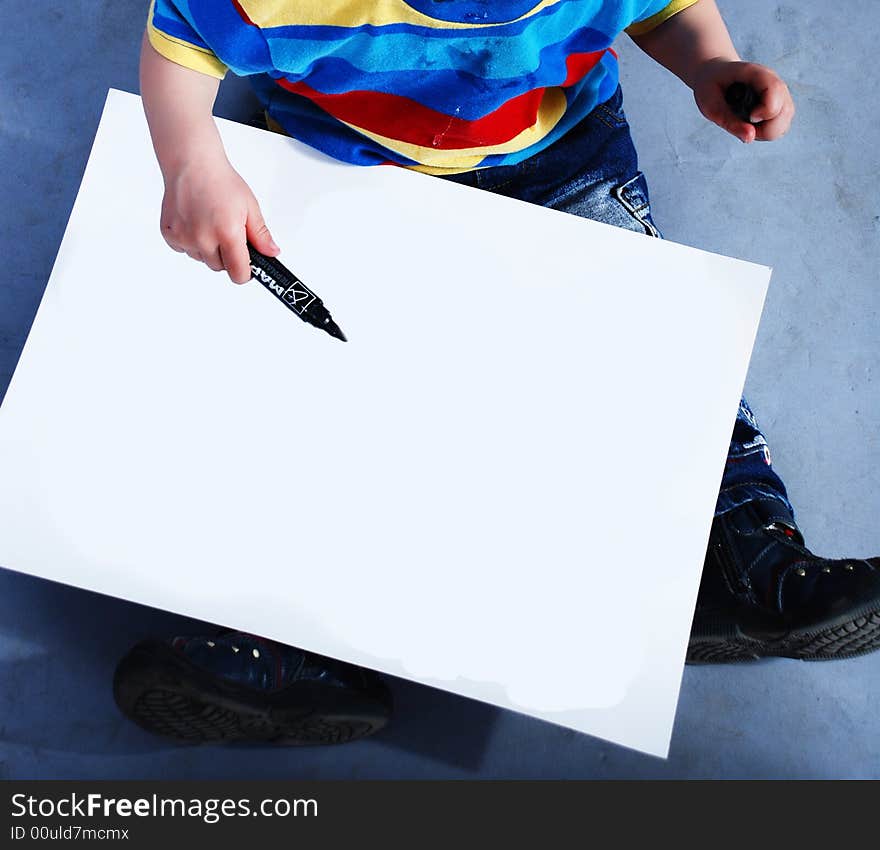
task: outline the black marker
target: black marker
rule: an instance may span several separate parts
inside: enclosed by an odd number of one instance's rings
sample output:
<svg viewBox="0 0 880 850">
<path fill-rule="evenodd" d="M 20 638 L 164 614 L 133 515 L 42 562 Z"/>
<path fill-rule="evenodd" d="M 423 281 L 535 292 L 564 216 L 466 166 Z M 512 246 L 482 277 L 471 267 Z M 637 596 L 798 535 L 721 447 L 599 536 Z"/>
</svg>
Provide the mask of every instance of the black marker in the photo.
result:
<svg viewBox="0 0 880 850">
<path fill-rule="evenodd" d="M 744 82 L 736 82 L 728 86 L 725 92 L 725 100 L 737 117 L 746 122 L 756 124 L 761 122 L 752 122 L 750 117 L 753 110 L 761 102 L 761 96 L 754 88 Z"/>
<path fill-rule="evenodd" d="M 313 292 L 278 260 L 264 255 L 258 251 L 248 241 L 247 245 L 249 253 L 252 277 L 260 282 L 290 309 L 306 322 L 324 330 L 333 337 L 344 341 L 348 341 L 342 331 L 335 322 L 319 297 Z"/>
</svg>

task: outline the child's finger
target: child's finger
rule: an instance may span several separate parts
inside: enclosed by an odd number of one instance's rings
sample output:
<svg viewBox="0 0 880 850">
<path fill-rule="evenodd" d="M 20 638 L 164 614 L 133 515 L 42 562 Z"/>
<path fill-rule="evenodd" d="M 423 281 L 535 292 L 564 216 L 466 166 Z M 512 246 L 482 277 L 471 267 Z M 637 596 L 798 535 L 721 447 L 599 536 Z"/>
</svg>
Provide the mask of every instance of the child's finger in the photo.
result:
<svg viewBox="0 0 880 850">
<path fill-rule="evenodd" d="M 782 137 L 787 132 L 790 127 L 794 112 L 793 104 L 784 106 L 777 116 L 767 121 L 762 122 L 756 126 L 757 133 L 756 138 L 760 141 L 772 141 Z"/>
<path fill-rule="evenodd" d="M 281 251 L 272 238 L 270 231 L 264 220 L 255 198 L 249 206 L 248 216 L 246 224 L 246 232 L 247 238 L 258 251 L 268 256 L 275 256 Z"/>
<path fill-rule="evenodd" d="M 736 117 L 732 117 L 726 116 L 721 124 L 722 127 L 741 141 L 748 144 L 756 139 L 756 130 L 755 126 Z"/>
<path fill-rule="evenodd" d="M 722 88 L 716 88 L 707 94 L 702 92 L 697 102 L 700 109 L 704 116 L 743 142 L 752 142 L 755 137 L 755 130 L 752 125 L 738 117 L 725 101 Z"/>
<path fill-rule="evenodd" d="M 783 111 L 787 98 L 787 88 L 781 80 L 775 79 L 764 90 L 756 89 L 760 94 L 760 103 L 751 111 L 750 121 L 757 123 L 768 121 L 777 117 Z"/>
<path fill-rule="evenodd" d="M 212 248 L 206 249 L 201 251 L 203 258 L 203 262 L 213 271 L 218 272 L 223 271 L 225 267 L 220 254 L 219 246 L 215 246 Z"/>
<path fill-rule="evenodd" d="M 238 237 L 225 239 L 220 246 L 220 251 L 224 265 L 232 282 L 239 284 L 247 283 L 251 277 L 250 260 L 243 234 Z"/>
<path fill-rule="evenodd" d="M 745 143 L 749 143 L 755 140 L 756 136 L 756 128 L 751 124 L 739 118 L 724 101 L 718 108 L 715 116 L 713 119 L 717 124 L 740 140 Z"/>
<path fill-rule="evenodd" d="M 746 124 L 742 130 L 742 134 L 738 137 L 745 143 L 751 143 L 755 141 L 757 137 L 757 130 L 755 126 L 751 124 Z"/>
</svg>

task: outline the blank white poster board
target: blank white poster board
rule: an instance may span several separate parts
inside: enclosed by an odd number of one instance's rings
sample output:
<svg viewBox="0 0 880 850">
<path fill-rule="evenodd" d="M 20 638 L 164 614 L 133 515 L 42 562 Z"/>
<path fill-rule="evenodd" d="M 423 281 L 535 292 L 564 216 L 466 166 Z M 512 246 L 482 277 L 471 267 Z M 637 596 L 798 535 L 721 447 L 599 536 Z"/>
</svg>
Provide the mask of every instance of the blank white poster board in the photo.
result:
<svg viewBox="0 0 880 850">
<path fill-rule="evenodd" d="M 393 167 L 358 168 L 332 161 L 293 140 L 219 119 L 230 159 L 254 191 L 283 253 L 280 258 L 321 296 L 350 340 L 344 344 L 302 322 L 255 281 L 240 287 L 165 246 L 157 227 L 163 188 L 138 96 L 111 90 L 57 260 L 0 413 L 0 566 L 237 628 L 524 713 L 663 757 L 668 750 L 692 613 L 724 462 L 769 280 L 767 269 Z"/>
</svg>

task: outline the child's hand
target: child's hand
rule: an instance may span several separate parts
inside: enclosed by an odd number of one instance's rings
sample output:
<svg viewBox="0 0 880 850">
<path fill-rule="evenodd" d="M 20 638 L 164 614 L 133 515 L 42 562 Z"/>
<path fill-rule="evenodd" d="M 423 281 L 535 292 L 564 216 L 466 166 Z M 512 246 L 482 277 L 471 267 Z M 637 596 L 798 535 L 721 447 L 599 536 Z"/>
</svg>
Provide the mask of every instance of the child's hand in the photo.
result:
<svg viewBox="0 0 880 850">
<path fill-rule="evenodd" d="M 775 72 L 764 66 L 752 63 L 714 59 L 706 62 L 700 67 L 694 77 L 693 91 L 697 105 L 704 116 L 744 142 L 775 140 L 784 135 L 788 130 L 795 112 L 794 104 L 788 88 Z M 738 117 L 724 99 L 727 87 L 736 82 L 740 82 L 751 86 L 760 97 L 760 101 L 751 114 L 752 125 Z"/>
<path fill-rule="evenodd" d="M 260 252 L 268 256 L 275 256 L 280 252 L 265 223 L 256 199 L 248 186 L 224 156 L 202 157 L 180 164 L 165 174 L 165 190 L 160 221 L 162 235 L 170 247 L 208 265 L 214 271 L 227 271 L 232 282 L 241 284 L 250 281 L 251 272 L 246 240 L 250 241 Z"/>
</svg>

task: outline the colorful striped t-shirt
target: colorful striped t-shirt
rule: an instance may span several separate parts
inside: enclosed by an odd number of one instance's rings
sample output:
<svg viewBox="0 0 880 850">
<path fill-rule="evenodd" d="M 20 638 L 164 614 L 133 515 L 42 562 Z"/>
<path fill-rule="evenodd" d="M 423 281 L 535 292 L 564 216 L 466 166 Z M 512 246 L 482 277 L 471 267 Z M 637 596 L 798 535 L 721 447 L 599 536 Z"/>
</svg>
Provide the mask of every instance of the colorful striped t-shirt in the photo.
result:
<svg viewBox="0 0 880 850">
<path fill-rule="evenodd" d="M 269 115 L 289 134 L 340 160 L 362 165 L 391 163 L 442 173 L 516 163 L 544 149 L 615 92 L 618 81 L 617 57 L 610 45 L 623 30 L 635 35 L 645 33 L 698 0 L 308 0 L 152 0 L 148 21 L 149 41 L 160 54 L 177 63 L 221 79 L 228 71 L 249 76 Z"/>
</svg>

